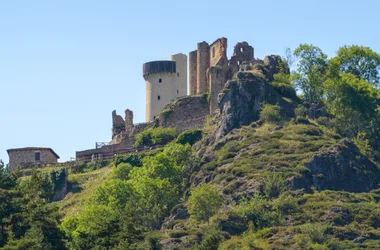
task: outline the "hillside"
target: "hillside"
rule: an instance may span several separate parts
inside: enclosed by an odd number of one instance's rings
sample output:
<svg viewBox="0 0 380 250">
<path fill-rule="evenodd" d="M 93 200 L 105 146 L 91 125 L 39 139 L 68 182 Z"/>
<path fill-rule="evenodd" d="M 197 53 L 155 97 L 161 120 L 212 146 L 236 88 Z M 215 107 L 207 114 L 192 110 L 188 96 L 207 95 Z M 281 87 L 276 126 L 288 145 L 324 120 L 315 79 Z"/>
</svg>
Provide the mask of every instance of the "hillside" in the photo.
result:
<svg viewBox="0 0 380 250">
<path fill-rule="evenodd" d="M 111 160 L 77 164 L 61 169 L 43 169 L 31 171 L 30 176 L 19 178 L 16 173 L 1 172 L 1 216 L 2 222 L 0 243 L 3 249 L 380 249 L 380 175 L 379 118 L 380 92 L 374 83 L 339 68 L 338 57 L 329 61 L 323 55 L 313 54 L 317 58 L 303 57 L 301 52 L 320 51 L 315 47 L 302 45 L 294 53 L 301 57 L 301 65 L 315 64 L 306 71 L 301 66 L 295 78 L 291 78 L 287 61 L 278 57 L 279 62 L 274 73 L 263 64 L 242 64 L 240 71 L 227 82 L 218 97 L 218 110 L 206 118 L 202 129 L 185 131 L 178 134 L 176 129 L 157 126 L 147 129 L 136 136 L 136 146 L 166 145 L 160 148 L 116 156 Z M 301 86 L 304 96 L 298 96 L 293 86 Z M 53 202 L 62 189 L 66 191 L 64 197 Z"/>
</svg>

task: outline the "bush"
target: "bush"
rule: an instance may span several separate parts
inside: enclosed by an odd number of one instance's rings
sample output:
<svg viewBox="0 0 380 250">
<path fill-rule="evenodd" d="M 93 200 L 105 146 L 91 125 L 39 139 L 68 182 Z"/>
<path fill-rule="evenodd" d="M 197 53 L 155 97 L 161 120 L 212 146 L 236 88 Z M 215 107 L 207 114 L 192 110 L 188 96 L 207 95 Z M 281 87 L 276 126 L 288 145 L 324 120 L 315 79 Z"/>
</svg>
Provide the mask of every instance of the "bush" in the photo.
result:
<svg viewBox="0 0 380 250">
<path fill-rule="evenodd" d="M 327 228 L 324 225 L 320 224 L 305 224 L 301 226 L 301 230 L 313 243 L 317 243 L 320 244 L 326 241 L 326 239 L 325 232 Z"/>
<path fill-rule="evenodd" d="M 173 112 L 173 110 L 169 109 L 165 109 L 161 111 L 160 114 L 161 116 L 162 114 L 164 118 L 167 119 L 170 117 Z"/>
<path fill-rule="evenodd" d="M 120 163 L 117 167 L 113 169 L 113 176 L 118 179 L 123 180 L 124 180 L 128 179 L 128 175 L 131 170 L 132 170 L 133 166 L 129 163 Z"/>
<path fill-rule="evenodd" d="M 294 111 L 296 116 L 299 117 L 306 117 L 308 114 L 308 109 L 305 107 L 301 105 L 297 107 Z"/>
<path fill-rule="evenodd" d="M 185 131 L 178 136 L 176 142 L 184 145 L 188 143 L 191 145 L 192 145 L 196 142 L 202 138 L 202 130 L 198 130 L 194 129 L 195 130 L 189 130 Z"/>
<path fill-rule="evenodd" d="M 264 181 L 264 192 L 269 199 L 275 198 L 279 196 L 285 189 L 285 180 L 282 174 L 276 173 L 269 173 Z"/>
<path fill-rule="evenodd" d="M 208 229 L 207 229 L 202 237 L 202 241 L 201 241 L 200 245 L 195 247 L 196 250 L 217 250 L 219 246 L 223 239 L 223 236 L 221 232 L 217 227 L 213 226 Z"/>
<path fill-rule="evenodd" d="M 274 209 L 271 205 L 270 202 L 263 197 L 256 194 L 249 200 L 244 200 L 237 206 L 232 208 L 232 216 L 236 218 L 235 220 L 241 219 L 245 219 L 253 222 L 255 229 L 259 229 L 276 225 L 279 223 L 279 215 Z"/>
<path fill-rule="evenodd" d="M 136 147 L 143 146 L 164 145 L 176 138 L 176 132 L 174 128 L 156 128 L 152 129 L 152 128 L 144 131 L 136 135 L 136 140 L 134 146 Z"/>
<path fill-rule="evenodd" d="M 265 122 L 271 123 L 275 123 L 280 121 L 281 120 L 280 111 L 280 106 L 276 105 L 266 104 L 264 104 L 261 110 L 260 115 L 260 119 Z"/>
<path fill-rule="evenodd" d="M 280 82 L 272 82 L 272 85 L 275 89 L 278 92 L 283 96 L 289 98 L 294 99 L 292 100 L 298 99 L 296 92 L 292 86 L 286 83 Z"/>
<path fill-rule="evenodd" d="M 219 160 L 223 160 L 231 158 L 233 158 L 239 150 L 240 144 L 238 141 L 234 140 L 228 142 L 216 153 L 217 155 Z"/>
<path fill-rule="evenodd" d="M 219 192 L 213 185 L 209 184 L 203 184 L 191 190 L 191 195 L 187 202 L 187 206 L 189 214 L 191 219 L 198 221 L 204 221 L 204 222 L 208 221 L 211 216 L 214 215 L 222 204 L 221 196 Z"/>
</svg>

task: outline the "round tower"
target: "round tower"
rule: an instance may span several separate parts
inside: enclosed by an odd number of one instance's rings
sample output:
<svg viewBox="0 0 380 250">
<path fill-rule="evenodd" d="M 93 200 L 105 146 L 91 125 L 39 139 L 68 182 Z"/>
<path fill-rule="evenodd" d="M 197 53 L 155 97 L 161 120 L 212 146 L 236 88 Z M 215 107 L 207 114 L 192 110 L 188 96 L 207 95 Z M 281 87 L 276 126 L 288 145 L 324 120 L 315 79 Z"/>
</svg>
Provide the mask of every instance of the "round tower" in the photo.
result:
<svg viewBox="0 0 380 250">
<path fill-rule="evenodd" d="M 143 76 L 146 82 L 146 122 L 153 121 L 158 114 L 166 104 L 170 102 L 173 98 L 173 87 L 175 82 L 176 72 L 176 61 L 153 61 L 143 64 Z"/>
</svg>

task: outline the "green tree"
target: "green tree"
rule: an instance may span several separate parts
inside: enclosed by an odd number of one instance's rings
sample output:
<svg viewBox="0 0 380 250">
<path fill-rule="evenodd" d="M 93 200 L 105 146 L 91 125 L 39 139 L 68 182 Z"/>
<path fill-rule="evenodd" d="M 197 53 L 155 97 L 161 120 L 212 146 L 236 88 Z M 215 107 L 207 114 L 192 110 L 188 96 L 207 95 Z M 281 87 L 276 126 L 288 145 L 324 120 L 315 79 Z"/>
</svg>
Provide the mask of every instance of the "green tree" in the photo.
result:
<svg viewBox="0 0 380 250">
<path fill-rule="evenodd" d="M 375 148 L 379 148 L 380 131 L 379 127 L 380 123 L 380 114 L 379 110 L 380 104 L 380 92 L 378 89 L 374 88 L 372 84 L 364 80 L 358 78 L 354 75 L 350 73 L 342 73 L 337 77 L 328 79 L 325 84 L 326 96 L 326 105 L 329 111 L 335 118 L 335 125 L 338 131 L 352 138 L 356 138 L 359 133 L 365 132 L 370 139 L 371 143 Z"/>
<path fill-rule="evenodd" d="M 368 47 L 353 45 L 351 46 L 346 46 L 339 48 L 336 58 L 332 62 L 336 63 L 339 67 L 340 71 L 346 73 L 350 73 L 354 75 L 358 78 L 367 81 L 375 86 L 379 86 L 380 80 L 380 55 Z"/>
<path fill-rule="evenodd" d="M 217 212 L 222 203 L 221 197 L 219 192 L 213 185 L 209 184 L 203 184 L 191 190 L 191 194 L 187 202 L 187 207 L 191 218 L 197 221 L 203 221 L 205 222 L 209 220 L 209 218 Z"/>
<path fill-rule="evenodd" d="M 294 84 L 296 88 L 302 91 L 305 100 L 313 103 L 317 103 L 322 99 L 323 95 L 323 83 L 325 79 L 325 75 L 327 68 L 327 55 L 323 53 L 321 49 L 313 45 L 309 44 L 302 44 L 294 50 L 294 56 L 298 59 L 297 70 L 292 76 Z"/>
</svg>

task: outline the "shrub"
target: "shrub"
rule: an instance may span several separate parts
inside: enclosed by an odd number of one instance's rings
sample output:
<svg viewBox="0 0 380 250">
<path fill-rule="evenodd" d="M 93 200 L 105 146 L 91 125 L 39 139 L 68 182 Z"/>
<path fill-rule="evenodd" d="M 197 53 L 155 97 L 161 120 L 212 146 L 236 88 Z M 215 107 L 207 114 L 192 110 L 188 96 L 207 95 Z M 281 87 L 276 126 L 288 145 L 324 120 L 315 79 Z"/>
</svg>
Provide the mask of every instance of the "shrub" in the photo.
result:
<svg viewBox="0 0 380 250">
<path fill-rule="evenodd" d="M 222 233 L 221 232 L 217 227 L 213 226 L 207 229 L 202 237 L 202 241 L 201 241 L 200 245 L 195 247 L 196 250 L 217 250 L 219 246 L 223 239 Z"/>
<path fill-rule="evenodd" d="M 325 231 L 327 230 L 326 226 L 318 223 L 314 223 L 316 224 L 305 224 L 301 226 L 301 231 L 308 237 L 309 237 L 312 242 L 320 244 L 326 241 Z"/>
<path fill-rule="evenodd" d="M 161 116 L 162 114 L 164 118 L 167 119 L 168 119 L 173 112 L 173 110 L 169 109 L 165 109 L 161 111 L 160 114 Z"/>
<path fill-rule="evenodd" d="M 328 117 L 322 116 L 323 117 L 318 117 L 316 120 L 318 124 L 328 127 L 330 125 L 330 121 Z"/>
<path fill-rule="evenodd" d="M 279 92 L 282 96 L 293 99 L 298 99 L 296 93 L 296 92 L 292 86 L 286 83 L 280 82 L 274 81 L 276 82 L 272 82 L 272 85 L 278 93 Z"/>
<path fill-rule="evenodd" d="M 208 92 L 204 93 L 202 96 L 202 101 L 201 99 L 202 104 L 207 105 L 209 104 L 210 100 L 210 96 Z"/>
<path fill-rule="evenodd" d="M 113 169 L 113 174 L 114 178 L 121 179 L 119 180 L 124 180 L 128 179 L 128 175 L 131 170 L 132 170 L 133 166 L 129 163 L 120 163 L 117 167 Z"/>
<path fill-rule="evenodd" d="M 269 173 L 264 181 L 264 192 L 269 199 L 275 198 L 279 196 L 285 189 L 285 180 L 282 174 L 276 173 Z"/>
<path fill-rule="evenodd" d="M 192 145 L 196 142 L 202 138 L 202 130 L 198 130 L 194 129 L 195 130 L 189 130 L 185 131 L 178 136 L 176 142 L 184 145 L 188 143 L 191 145 Z"/>
<path fill-rule="evenodd" d="M 231 158 L 233 158 L 239 150 L 240 143 L 238 141 L 234 140 L 227 142 L 217 153 L 217 154 L 219 160 L 223 160 Z"/>
<path fill-rule="evenodd" d="M 250 200 L 244 200 L 237 206 L 232 208 L 232 216 L 237 219 L 239 218 L 248 220 L 253 222 L 255 229 L 259 229 L 273 226 L 279 223 L 279 215 L 273 208 L 270 204 L 270 202 L 263 197 L 259 195 L 255 194 Z"/>
<path fill-rule="evenodd" d="M 264 104 L 261 110 L 260 115 L 260 119 L 265 122 L 271 123 L 275 123 L 281 120 L 280 111 L 280 106 L 276 105 L 266 104 Z"/>
<path fill-rule="evenodd" d="M 191 219 L 198 221 L 208 221 L 211 216 L 217 211 L 222 204 L 221 196 L 219 192 L 213 185 L 209 184 L 203 184 L 191 190 L 191 195 L 187 202 L 188 211 Z"/>
<path fill-rule="evenodd" d="M 306 117 L 308 114 L 308 109 L 305 107 L 301 105 L 299 105 L 294 111 L 295 115 L 301 117 Z"/>
<path fill-rule="evenodd" d="M 152 129 L 152 128 L 144 131 L 136 135 L 136 140 L 134 146 L 136 147 L 143 146 L 162 145 L 166 144 L 176 138 L 176 132 L 174 128 L 156 128 Z"/>
</svg>

